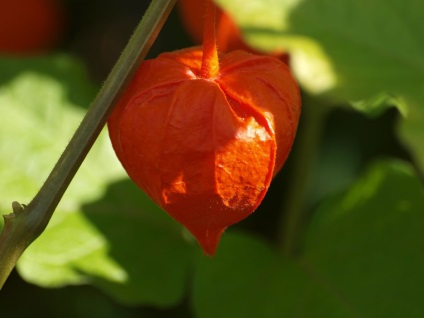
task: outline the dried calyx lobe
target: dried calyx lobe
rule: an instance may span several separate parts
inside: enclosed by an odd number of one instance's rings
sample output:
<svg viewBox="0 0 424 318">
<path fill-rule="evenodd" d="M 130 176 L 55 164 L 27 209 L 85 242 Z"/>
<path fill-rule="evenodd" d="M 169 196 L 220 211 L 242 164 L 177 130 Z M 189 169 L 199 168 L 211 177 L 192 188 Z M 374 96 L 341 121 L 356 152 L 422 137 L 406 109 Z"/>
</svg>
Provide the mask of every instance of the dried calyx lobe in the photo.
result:
<svg viewBox="0 0 424 318">
<path fill-rule="evenodd" d="M 109 130 L 113 146 L 119 158 L 130 177 L 158 204 L 178 221 L 185 225 L 197 239 L 207 254 L 214 254 L 221 235 L 228 226 L 241 220 L 254 211 L 263 199 L 273 177 L 282 166 L 290 150 L 295 134 L 300 113 L 300 100 L 298 88 L 286 65 L 275 58 L 255 55 L 241 51 L 235 51 L 220 57 L 220 70 L 214 78 L 201 77 L 202 48 L 191 48 L 171 53 L 162 54 L 158 58 L 144 62 L 118 104 L 109 121 Z"/>
</svg>

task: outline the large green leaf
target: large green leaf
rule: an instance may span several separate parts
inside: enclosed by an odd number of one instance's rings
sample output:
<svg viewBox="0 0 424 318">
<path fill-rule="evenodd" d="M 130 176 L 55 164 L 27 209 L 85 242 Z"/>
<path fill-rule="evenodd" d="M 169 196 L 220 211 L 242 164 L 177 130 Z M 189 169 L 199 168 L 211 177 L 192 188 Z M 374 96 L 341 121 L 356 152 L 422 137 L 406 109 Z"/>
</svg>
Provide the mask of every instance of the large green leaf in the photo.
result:
<svg viewBox="0 0 424 318">
<path fill-rule="evenodd" d="M 424 256 L 421 252 L 424 248 L 424 187 L 411 167 L 401 162 L 384 162 L 372 166 L 364 176 L 346 193 L 328 201 L 320 206 L 310 227 L 305 246 L 304 264 L 330 286 L 352 306 L 360 317 L 422 317 L 424 310 L 422 295 L 424 291 Z"/>
<path fill-rule="evenodd" d="M 231 232 L 224 235 L 217 253 L 213 259 L 200 258 L 196 269 L 193 288 L 192 303 L 196 317 L 204 318 L 215 317 L 239 317 L 252 318 L 261 317 L 265 318 L 284 317 L 355 317 L 350 312 L 327 287 L 314 280 L 296 263 L 282 258 L 264 242 L 249 236 Z"/>
<path fill-rule="evenodd" d="M 337 91 L 343 98 L 360 99 L 373 96 L 381 91 L 397 93 L 418 93 L 424 80 L 424 48 L 421 44 L 424 40 L 424 27 L 422 20 L 424 13 L 424 3 L 419 0 L 410 0 L 407 4 L 401 0 L 377 0 L 373 1 L 357 0 L 343 0 L 335 2 L 331 0 L 218 0 L 217 2 L 231 13 L 243 30 L 248 42 L 258 47 L 270 50 L 281 48 L 287 48 L 293 51 L 293 66 L 299 77 L 313 87 L 323 86 L 322 77 L 334 77 L 332 84 L 325 88 Z M 321 69 L 317 78 L 313 71 L 317 68 L 313 65 L 306 65 L 315 61 L 319 63 L 328 63 L 328 69 Z"/>
<path fill-rule="evenodd" d="M 63 88 L 63 93 L 72 105 L 87 108 L 94 95 L 98 91 L 98 86 L 88 80 L 84 65 L 75 59 L 71 59 L 66 55 L 48 55 L 35 58 L 22 58 L 0 57 L 1 70 L 0 75 L 0 84 L 4 85 L 20 75 L 29 73 L 36 74 L 42 74 L 49 78 L 59 80 Z"/>
<path fill-rule="evenodd" d="M 192 264 L 193 243 L 180 226 L 155 204 L 128 179 L 110 185 L 102 199 L 83 205 L 77 213 L 59 213 L 55 221 L 29 249 L 23 256 L 19 264 L 20 273 L 29 280 L 42 286 L 50 287 L 73 283 L 91 283 L 103 290 L 121 302 L 128 304 L 152 304 L 158 306 L 168 306 L 177 304 L 184 295 L 189 266 Z"/>
<path fill-rule="evenodd" d="M 247 41 L 255 47 L 267 50 L 288 49 L 291 53 L 292 67 L 303 88 L 313 93 L 320 94 L 324 93 L 335 100 L 345 102 L 352 101 L 357 108 L 372 114 L 378 113 L 388 106 L 397 106 L 405 117 L 400 130 L 400 136 L 424 172 L 424 155 L 423 151 L 424 137 L 424 107 L 423 89 L 424 85 L 424 34 L 424 2 L 420 0 L 376 0 L 370 1 L 358 0 L 215 0 L 230 13 L 242 28 Z"/>
<path fill-rule="evenodd" d="M 192 251 L 192 244 L 187 243 L 180 226 L 155 205 L 137 188 L 127 178 L 111 147 L 107 133 L 103 131 L 66 192 L 45 232 L 28 248 L 18 263 L 18 271 L 27 281 L 46 287 L 56 287 L 72 284 L 90 283 L 96 285 L 122 302 L 133 303 L 144 303 L 168 306 L 177 303 L 184 293 L 185 278 Z M 88 82 L 79 63 L 63 56 L 46 58 L 22 60 L 0 60 L 0 69 L 6 70 L 0 77 L 0 195 L 0 208 L 3 213 L 9 213 L 11 201 L 16 200 L 22 203 L 28 203 L 42 184 L 85 114 L 84 107 L 90 103 L 94 93 L 92 84 Z"/>
<path fill-rule="evenodd" d="M 83 207 L 84 213 L 91 223 L 95 225 L 107 239 L 108 258 L 113 259 L 126 273 L 126 279 L 113 280 L 106 276 L 100 277 L 94 280 L 94 284 L 123 302 L 133 304 L 152 304 L 158 306 L 168 306 L 178 304 L 184 296 L 190 267 L 192 266 L 192 257 L 195 251 L 201 252 L 195 244 L 192 236 L 154 203 L 130 181 L 126 180 L 110 186 L 107 193 L 102 200 Z M 96 274 L 96 266 L 91 265 L 86 272 Z"/>
<path fill-rule="evenodd" d="M 424 313 L 424 306 L 421 300 L 424 289 L 424 257 L 421 252 L 424 248 L 424 188 L 412 168 L 406 163 L 394 161 L 382 162 L 374 164 L 348 191 L 321 203 L 308 230 L 303 251 L 296 262 L 283 259 L 265 243 L 239 234 L 226 234 L 214 259 L 200 259 L 194 281 L 193 308 L 199 317 L 340 317 L 386 317 L 390 318 L 421 317 Z"/>
<path fill-rule="evenodd" d="M 45 179 L 83 117 L 85 110 L 79 106 L 87 107 L 94 95 L 93 89 L 89 95 L 87 87 L 93 86 L 84 76 L 79 64 L 62 56 L 56 58 L 51 58 L 50 65 L 46 59 L 40 59 L 40 66 L 36 67 L 38 59 L 23 60 L 19 63 L 14 60 L 4 59 L 0 60 L 0 68 L 8 71 L 0 77 L 0 111 L 2 115 L 0 119 L 0 174 L 1 178 L 0 187 L 0 194 L 2 198 L 0 208 L 10 210 L 10 202 L 16 200 L 26 204 L 35 194 Z M 75 204 L 78 200 L 91 199 L 100 195 L 104 189 L 104 182 L 118 178 L 125 175 L 114 157 L 105 134 L 103 134 L 89 155 L 87 163 L 83 165 L 81 170 L 65 196 L 62 205 L 66 209 L 70 210 L 75 209 Z M 82 105 L 73 104 L 73 96 L 84 92 L 84 86 L 86 97 Z M 19 65 L 12 76 L 11 65 Z M 72 81 L 68 80 L 75 77 L 80 79 Z M 43 67 L 46 71 L 42 72 Z"/>
</svg>

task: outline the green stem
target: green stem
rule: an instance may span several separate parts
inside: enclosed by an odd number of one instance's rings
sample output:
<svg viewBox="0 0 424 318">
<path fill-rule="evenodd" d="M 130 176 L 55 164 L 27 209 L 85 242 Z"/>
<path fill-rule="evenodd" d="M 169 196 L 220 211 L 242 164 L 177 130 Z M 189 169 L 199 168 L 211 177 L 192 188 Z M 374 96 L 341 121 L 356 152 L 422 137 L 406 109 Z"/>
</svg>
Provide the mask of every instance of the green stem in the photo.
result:
<svg viewBox="0 0 424 318">
<path fill-rule="evenodd" d="M 305 212 L 306 208 L 305 201 L 309 185 L 311 173 L 315 162 L 317 152 L 319 148 L 324 122 L 328 110 L 327 106 L 320 103 L 308 96 L 303 97 L 303 106 L 301 120 L 292 155 L 295 159 L 291 172 L 291 181 L 289 191 L 283 206 L 281 224 L 280 223 L 279 241 L 283 255 L 287 257 L 293 256 L 298 251 L 299 243 L 299 239 L 303 233 L 303 227 L 305 223 Z"/>
<path fill-rule="evenodd" d="M 22 206 L 15 202 L 12 204 L 14 213 L 4 216 L 5 221 L 3 230 L 0 235 L 0 290 L 22 253 L 44 230 L 49 222 L 54 211 L 71 181 L 100 133 L 126 85 L 132 77 L 138 66 L 145 57 L 177 0 L 153 0 L 128 43 L 80 125 L 46 181 L 37 194 L 27 207 Z"/>
</svg>

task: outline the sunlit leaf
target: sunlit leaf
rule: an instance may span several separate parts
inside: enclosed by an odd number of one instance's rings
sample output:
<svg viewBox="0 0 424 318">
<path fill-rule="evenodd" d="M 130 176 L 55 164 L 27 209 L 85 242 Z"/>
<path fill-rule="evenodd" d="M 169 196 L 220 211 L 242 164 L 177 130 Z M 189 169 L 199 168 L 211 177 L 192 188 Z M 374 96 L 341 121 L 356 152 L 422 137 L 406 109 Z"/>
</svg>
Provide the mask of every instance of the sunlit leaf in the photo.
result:
<svg viewBox="0 0 424 318">
<path fill-rule="evenodd" d="M 419 90 L 424 78 L 424 49 L 421 44 L 424 40 L 424 26 L 422 22 L 424 6 L 423 2 L 418 0 L 409 1 L 407 6 L 404 1 L 398 0 L 385 1 L 343 0 L 335 2 L 330 0 L 219 0 L 216 2 L 228 10 L 241 27 L 249 44 L 269 50 L 273 50 L 285 47 L 293 53 L 293 67 L 302 73 L 299 79 L 304 79 L 311 87 L 320 87 L 323 76 L 334 77 L 334 83 L 325 89 L 333 91 L 344 98 L 359 99 L 372 97 L 379 93 L 385 92 L 398 94 L 408 92 L 414 87 Z M 329 63 L 329 69 L 318 77 L 307 64 L 313 64 L 314 60 L 318 63 Z M 322 68 L 320 73 L 326 71 Z"/>
<path fill-rule="evenodd" d="M 81 206 L 80 213 L 59 214 L 56 218 L 56 222 L 45 231 L 39 240 L 34 243 L 23 256 L 19 264 L 20 273 L 27 279 L 42 286 L 51 287 L 74 283 L 89 283 L 97 286 L 121 302 L 128 304 L 153 304 L 159 306 L 175 305 L 183 297 L 188 270 L 191 263 L 193 248 L 193 243 L 186 239 L 181 227 L 156 205 L 130 181 L 126 180 L 111 184 L 101 200 Z"/>
<path fill-rule="evenodd" d="M 185 288 L 185 279 L 190 261 L 193 245 L 187 240 L 179 225 L 147 198 L 126 176 L 111 147 L 107 133 L 103 131 L 66 192 L 45 232 L 30 246 L 19 261 L 17 268 L 22 277 L 28 281 L 44 287 L 58 287 L 70 284 L 94 284 L 121 302 L 135 304 L 141 303 L 168 306 L 176 304 L 183 296 Z M 85 109 L 93 97 L 94 89 L 83 101 L 80 92 L 92 86 L 87 80 L 79 64 L 71 59 L 62 57 L 47 59 L 34 59 L 15 61 L 0 60 L 0 65 L 5 65 L 6 72 L 1 76 L 0 97 L 0 186 L 0 208 L 3 213 L 9 213 L 11 201 L 16 200 L 22 203 L 28 203 L 42 184 L 85 114 Z"/>
</svg>

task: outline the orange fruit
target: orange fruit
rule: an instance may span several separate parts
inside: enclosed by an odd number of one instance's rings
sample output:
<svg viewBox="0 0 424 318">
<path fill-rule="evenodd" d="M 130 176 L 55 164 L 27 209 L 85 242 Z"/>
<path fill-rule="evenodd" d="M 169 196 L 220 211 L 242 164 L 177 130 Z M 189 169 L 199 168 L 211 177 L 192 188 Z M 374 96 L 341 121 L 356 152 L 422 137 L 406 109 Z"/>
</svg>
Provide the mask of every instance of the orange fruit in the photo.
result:
<svg viewBox="0 0 424 318">
<path fill-rule="evenodd" d="M 57 44 L 64 29 L 64 19 L 65 17 L 63 3 L 58 0 L 0 0 L 0 54 L 12 54 L 27 55 L 39 53 L 47 51 L 51 49 Z"/>
</svg>

